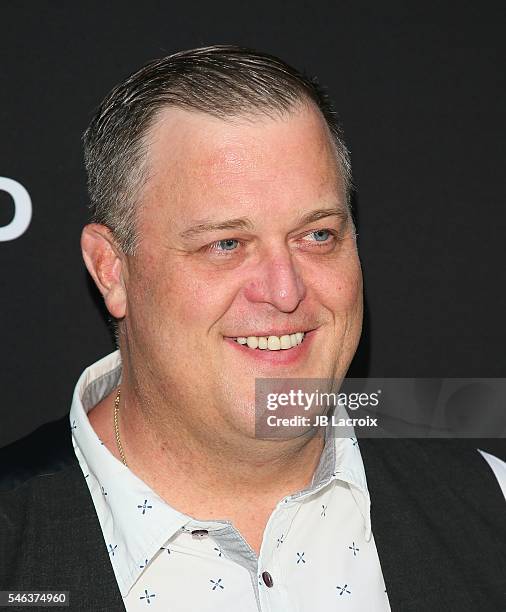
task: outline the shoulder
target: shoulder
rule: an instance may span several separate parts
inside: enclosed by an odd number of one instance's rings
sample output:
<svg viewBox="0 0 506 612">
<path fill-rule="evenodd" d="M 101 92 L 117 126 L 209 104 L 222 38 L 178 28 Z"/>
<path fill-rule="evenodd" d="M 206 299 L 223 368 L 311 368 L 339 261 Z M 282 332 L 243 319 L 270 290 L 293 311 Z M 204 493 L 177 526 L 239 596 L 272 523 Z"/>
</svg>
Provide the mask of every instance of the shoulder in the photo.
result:
<svg viewBox="0 0 506 612">
<path fill-rule="evenodd" d="M 419 467 L 421 463 L 427 467 L 434 464 L 439 464 L 443 461 L 450 467 L 458 468 L 472 463 L 478 466 L 487 465 L 483 459 L 479 449 L 493 455 L 502 461 L 506 461 L 506 440 L 475 439 L 423 438 L 362 438 L 359 445 L 362 452 L 363 449 L 367 454 L 380 456 L 385 463 L 405 461 Z"/>
<path fill-rule="evenodd" d="M 5 562 L 5 555 L 15 555 L 17 547 L 30 546 L 39 541 L 41 546 L 51 538 L 55 538 L 69 517 L 86 517 L 93 505 L 88 493 L 88 488 L 73 448 L 69 419 L 67 415 L 61 419 L 44 425 L 25 437 L 5 447 L 0 450 L 0 576 Z"/>
<path fill-rule="evenodd" d="M 75 594 L 73 609 L 86 610 L 99 609 L 90 601 L 96 590 L 110 594 L 111 605 L 100 609 L 118 610 L 114 577 L 103 543 L 102 532 L 86 480 L 74 451 L 70 421 L 67 415 L 61 419 L 45 425 L 18 441 L 0 449 L 0 583 L 17 590 L 27 590 L 35 585 L 42 590 L 51 590 L 57 585 Z M 83 576 L 94 578 L 83 581 Z"/>
<path fill-rule="evenodd" d="M 361 439 L 359 444 L 368 483 L 373 490 L 380 491 L 391 486 L 397 487 L 406 493 L 417 492 L 420 496 L 431 497 L 441 494 L 446 496 L 451 490 L 455 497 L 485 500 L 498 512 L 504 512 L 505 499 L 501 489 L 501 479 L 495 468 L 479 450 L 491 451 L 498 464 L 501 464 L 504 456 L 504 444 L 491 444 L 492 440 L 474 439 L 386 439 Z"/>
<path fill-rule="evenodd" d="M 396 438 L 362 438 L 359 445 L 368 479 L 370 474 L 382 479 L 388 478 L 420 485 L 425 482 L 427 486 L 437 484 L 466 487 L 472 482 L 480 486 L 488 483 L 497 487 L 493 471 L 479 449 L 489 451 L 491 450 L 490 440 L 476 439 Z M 494 448 L 493 454 L 499 460 L 503 460 L 503 454 Z"/>
<path fill-rule="evenodd" d="M 0 449 L 0 493 L 12 491 L 38 477 L 56 474 L 76 465 L 77 461 L 72 444 L 69 416 L 68 414 L 57 420 L 43 425 L 25 437 Z"/>
</svg>

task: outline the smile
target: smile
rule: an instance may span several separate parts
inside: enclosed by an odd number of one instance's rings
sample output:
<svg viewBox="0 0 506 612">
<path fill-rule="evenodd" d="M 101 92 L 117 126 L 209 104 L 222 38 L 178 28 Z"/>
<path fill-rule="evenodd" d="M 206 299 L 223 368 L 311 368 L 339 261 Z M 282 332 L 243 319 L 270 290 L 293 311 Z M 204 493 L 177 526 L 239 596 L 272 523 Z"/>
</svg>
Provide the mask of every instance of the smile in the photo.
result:
<svg viewBox="0 0 506 612">
<path fill-rule="evenodd" d="M 306 332 L 295 332 L 295 333 L 279 336 L 274 335 L 264 336 L 253 336 L 232 338 L 239 344 L 244 345 L 251 349 L 256 350 L 254 349 L 273 351 L 286 350 L 297 346 L 302 343 Z"/>
<path fill-rule="evenodd" d="M 268 332 L 276 330 L 268 330 L 266 334 L 261 336 L 225 336 L 224 340 L 237 355 L 260 365 L 271 367 L 294 366 L 302 363 L 310 354 L 312 345 L 318 332 L 318 328 L 295 332 L 288 334 L 276 335 Z"/>
</svg>

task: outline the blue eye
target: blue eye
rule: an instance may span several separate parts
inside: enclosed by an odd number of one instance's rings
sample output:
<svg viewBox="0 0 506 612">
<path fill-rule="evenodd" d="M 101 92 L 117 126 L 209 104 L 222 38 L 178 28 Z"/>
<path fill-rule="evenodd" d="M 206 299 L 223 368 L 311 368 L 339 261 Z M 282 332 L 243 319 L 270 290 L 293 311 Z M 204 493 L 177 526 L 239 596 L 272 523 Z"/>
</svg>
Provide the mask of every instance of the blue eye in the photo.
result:
<svg viewBox="0 0 506 612">
<path fill-rule="evenodd" d="M 228 251 L 233 250 L 237 247 L 238 241 L 234 239 L 225 239 L 217 242 L 216 244 L 221 250 Z"/>
<path fill-rule="evenodd" d="M 312 232 L 313 236 L 315 236 L 316 241 L 321 242 L 323 242 L 327 240 L 331 233 L 327 230 L 321 229 L 323 230 L 319 230 Z"/>
</svg>

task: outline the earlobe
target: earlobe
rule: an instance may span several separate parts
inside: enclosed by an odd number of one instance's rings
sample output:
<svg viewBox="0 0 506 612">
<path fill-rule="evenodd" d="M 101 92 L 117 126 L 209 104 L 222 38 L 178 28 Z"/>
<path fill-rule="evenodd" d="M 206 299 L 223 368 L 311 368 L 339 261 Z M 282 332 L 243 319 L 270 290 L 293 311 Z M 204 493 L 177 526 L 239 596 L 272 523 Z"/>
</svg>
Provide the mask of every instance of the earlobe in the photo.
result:
<svg viewBox="0 0 506 612">
<path fill-rule="evenodd" d="M 111 232 L 106 226 L 98 224 L 89 224 L 84 227 L 81 236 L 81 246 L 84 262 L 98 289 L 102 295 L 109 313 L 115 318 L 120 319 L 126 315 L 126 300 L 124 260 Z"/>
</svg>

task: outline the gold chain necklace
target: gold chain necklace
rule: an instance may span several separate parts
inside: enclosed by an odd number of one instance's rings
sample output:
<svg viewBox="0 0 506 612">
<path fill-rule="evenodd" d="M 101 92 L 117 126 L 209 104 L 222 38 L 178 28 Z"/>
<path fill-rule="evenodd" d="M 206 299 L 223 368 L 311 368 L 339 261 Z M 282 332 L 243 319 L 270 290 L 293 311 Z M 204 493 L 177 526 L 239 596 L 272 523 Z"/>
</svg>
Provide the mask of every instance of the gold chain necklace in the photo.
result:
<svg viewBox="0 0 506 612">
<path fill-rule="evenodd" d="M 127 466 L 127 464 L 120 437 L 118 421 L 119 408 L 120 396 L 120 387 L 118 387 L 117 394 L 114 403 L 114 428 L 117 447 L 119 453 L 122 461 L 125 466 Z"/>
</svg>

